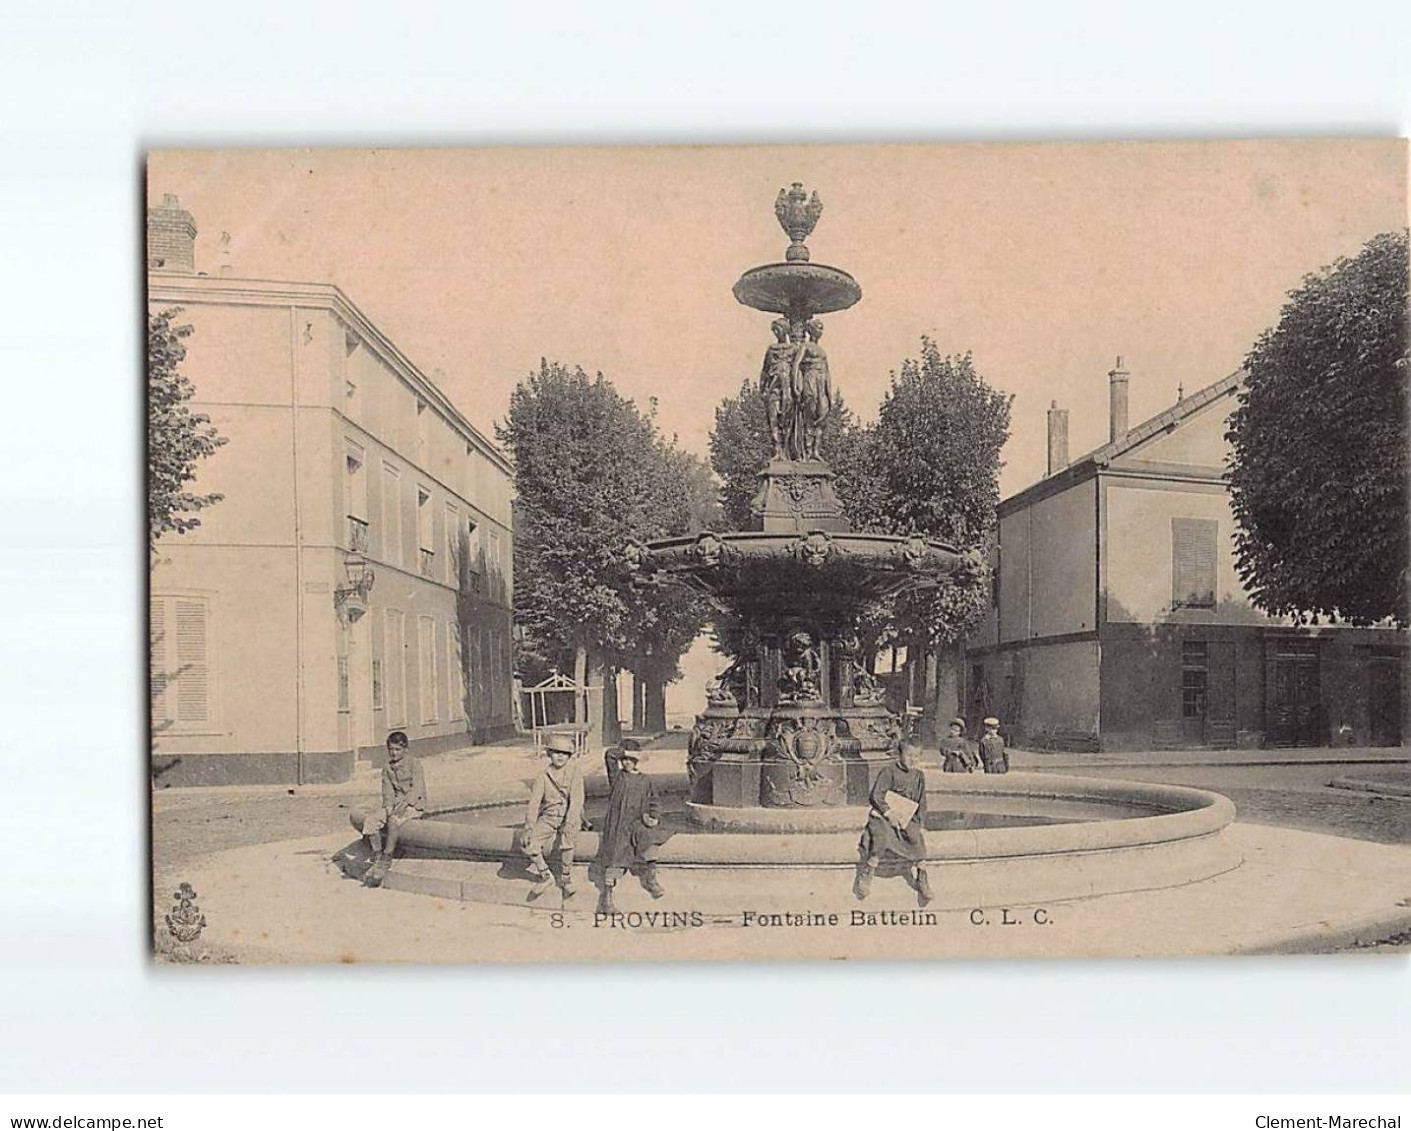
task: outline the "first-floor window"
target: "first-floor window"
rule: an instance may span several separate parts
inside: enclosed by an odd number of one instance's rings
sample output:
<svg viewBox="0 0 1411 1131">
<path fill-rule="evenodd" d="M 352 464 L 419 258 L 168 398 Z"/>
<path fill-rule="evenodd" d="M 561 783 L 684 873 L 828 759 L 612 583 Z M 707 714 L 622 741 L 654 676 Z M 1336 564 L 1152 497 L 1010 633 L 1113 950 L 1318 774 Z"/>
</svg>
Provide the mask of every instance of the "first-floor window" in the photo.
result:
<svg viewBox="0 0 1411 1131">
<path fill-rule="evenodd" d="M 338 707 L 339 711 L 348 711 L 350 706 L 349 685 L 349 659 L 347 655 L 339 655 L 337 659 L 337 665 Z"/>
<path fill-rule="evenodd" d="M 1206 714 L 1208 683 L 1208 644 L 1204 642 L 1185 642 L 1182 646 L 1182 717 L 1189 719 L 1203 719 Z"/>
<path fill-rule="evenodd" d="M 437 708 L 438 688 L 435 640 L 435 617 L 421 615 L 418 619 L 418 681 L 421 713 L 420 718 L 421 723 L 433 723 L 437 721 Z"/>
<path fill-rule="evenodd" d="M 153 595 L 151 602 L 151 667 L 152 723 L 154 731 L 208 731 L 216 725 L 213 690 L 210 601 L 207 597 Z"/>
<path fill-rule="evenodd" d="M 464 686 L 459 654 L 457 626 L 454 621 L 448 621 L 446 628 L 446 668 L 447 672 L 448 720 L 458 720 L 464 718 Z"/>
<path fill-rule="evenodd" d="M 385 616 L 384 642 L 387 722 L 392 727 L 407 724 L 406 693 L 405 624 L 403 613 L 397 610 L 388 609 Z"/>
</svg>

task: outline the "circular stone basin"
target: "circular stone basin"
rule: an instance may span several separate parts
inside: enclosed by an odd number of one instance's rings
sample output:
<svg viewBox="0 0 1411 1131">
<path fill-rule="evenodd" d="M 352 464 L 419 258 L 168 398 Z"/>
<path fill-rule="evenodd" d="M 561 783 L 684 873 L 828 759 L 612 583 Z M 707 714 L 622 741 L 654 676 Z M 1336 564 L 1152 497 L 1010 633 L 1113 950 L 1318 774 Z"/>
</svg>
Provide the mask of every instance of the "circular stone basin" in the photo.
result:
<svg viewBox="0 0 1411 1131">
<path fill-rule="evenodd" d="M 861 288 L 848 272 L 831 266 L 802 262 L 785 262 L 759 266 L 744 273 L 733 287 L 733 293 L 738 302 L 759 310 L 783 314 L 798 313 L 809 316 L 851 308 L 861 297 Z"/>
<path fill-rule="evenodd" d="M 1242 863 L 1238 852 L 1222 834 L 1234 819 L 1234 805 L 1221 795 L 1183 787 L 1018 771 L 1003 775 L 947 775 L 928 768 L 927 861 L 943 883 L 981 898 L 1019 902 L 1067 899 L 1184 884 L 1226 872 Z M 659 864 L 664 869 L 705 869 L 717 874 L 748 870 L 746 889 L 752 893 L 772 884 L 785 894 L 809 872 L 835 873 L 855 867 L 866 810 L 728 809 L 687 804 L 685 774 L 653 774 L 664 798 L 664 818 L 675 833 L 660 849 Z M 450 859 L 523 861 L 516 840 L 528 791 L 526 783 L 504 783 L 497 788 L 462 790 L 456 798 L 431 796 L 436 811 L 403 827 L 399 843 L 406 855 Z M 600 775 L 587 779 L 590 820 L 600 812 L 608 784 Z M 587 862 L 598 852 L 598 834 L 584 831 L 578 836 L 577 859 Z M 740 831 L 735 822 L 742 813 L 752 831 Z M 352 813 L 353 826 L 361 829 L 362 814 Z"/>
</svg>

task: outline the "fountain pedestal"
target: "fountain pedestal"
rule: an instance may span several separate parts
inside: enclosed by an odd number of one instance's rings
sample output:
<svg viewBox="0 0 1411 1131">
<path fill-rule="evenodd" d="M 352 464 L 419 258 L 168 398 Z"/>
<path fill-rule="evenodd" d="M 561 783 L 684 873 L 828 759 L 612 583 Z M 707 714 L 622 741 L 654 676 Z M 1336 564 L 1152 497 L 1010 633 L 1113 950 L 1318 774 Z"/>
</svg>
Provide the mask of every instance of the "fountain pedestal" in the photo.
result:
<svg viewBox="0 0 1411 1131">
<path fill-rule="evenodd" d="M 811 531 L 845 532 L 850 529 L 834 487 L 835 474 L 824 460 L 803 460 L 773 459 L 759 476 L 759 487 L 752 505 L 764 531 L 805 533 Z"/>
</svg>

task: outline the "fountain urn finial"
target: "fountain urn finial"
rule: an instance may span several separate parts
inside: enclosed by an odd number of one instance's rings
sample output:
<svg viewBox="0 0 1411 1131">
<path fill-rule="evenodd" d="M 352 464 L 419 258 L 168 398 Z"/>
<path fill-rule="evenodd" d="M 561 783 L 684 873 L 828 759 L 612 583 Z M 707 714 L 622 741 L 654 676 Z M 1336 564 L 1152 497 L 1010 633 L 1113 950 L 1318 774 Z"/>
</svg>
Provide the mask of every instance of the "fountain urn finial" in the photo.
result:
<svg viewBox="0 0 1411 1131">
<path fill-rule="evenodd" d="M 809 197 L 800 182 L 794 182 L 789 190 L 781 189 L 775 203 L 775 214 L 781 226 L 792 242 L 786 253 L 786 262 L 809 262 L 810 254 L 804 242 L 815 228 L 822 211 L 822 203 L 816 190 Z"/>
</svg>

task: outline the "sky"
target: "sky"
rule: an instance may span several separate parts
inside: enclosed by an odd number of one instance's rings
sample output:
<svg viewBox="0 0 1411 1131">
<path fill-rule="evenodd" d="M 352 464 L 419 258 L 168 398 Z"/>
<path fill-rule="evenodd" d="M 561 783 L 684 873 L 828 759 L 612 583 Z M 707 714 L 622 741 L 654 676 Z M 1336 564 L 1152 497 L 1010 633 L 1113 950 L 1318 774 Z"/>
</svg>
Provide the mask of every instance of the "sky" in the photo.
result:
<svg viewBox="0 0 1411 1131">
<path fill-rule="evenodd" d="M 833 384 L 862 419 L 873 418 L 893 372 L 929 335 L 945 353 L 971 352 L 978 372 L 1014 400 L 1000 488 L 1008 496 L 1044 475 L 1045 411 L 1053 400 L 1070 410 L 1070 451 L 1075 457 L 1107 440 L 1107 373 L 1120 353 L 1130 374 L 1130 420 L 1134 424 L 1234 370 L 1305 274 L 1356 252 L 1371 235 L 1407 225 L 1406 144 L 1379 140 L 1238 142 L 724 147 L 162 151 L 148 155 L 148 204 L 174 192 L 196 219 L 198 271 L 217 272 L 221 232 L 228 232 L 230 273 L 239 277 L 335 283 L 489 436 L 514 387 L 544 357 L 603 373 L 641 406 L 658 397 L 660 426 L 688 449 L 705 456 L 715 405 L 758 374 L 772 316 L 736 304 L 730 287 L 751 266 L 781 260 L 788 241 L 772 214 L 777 190 L 799 180 L 824 201 L 822 217 L 808 244 L 814 261 L 849 270 L 863 288 L 858 305 L 824 317 Z"/>
</svg>

